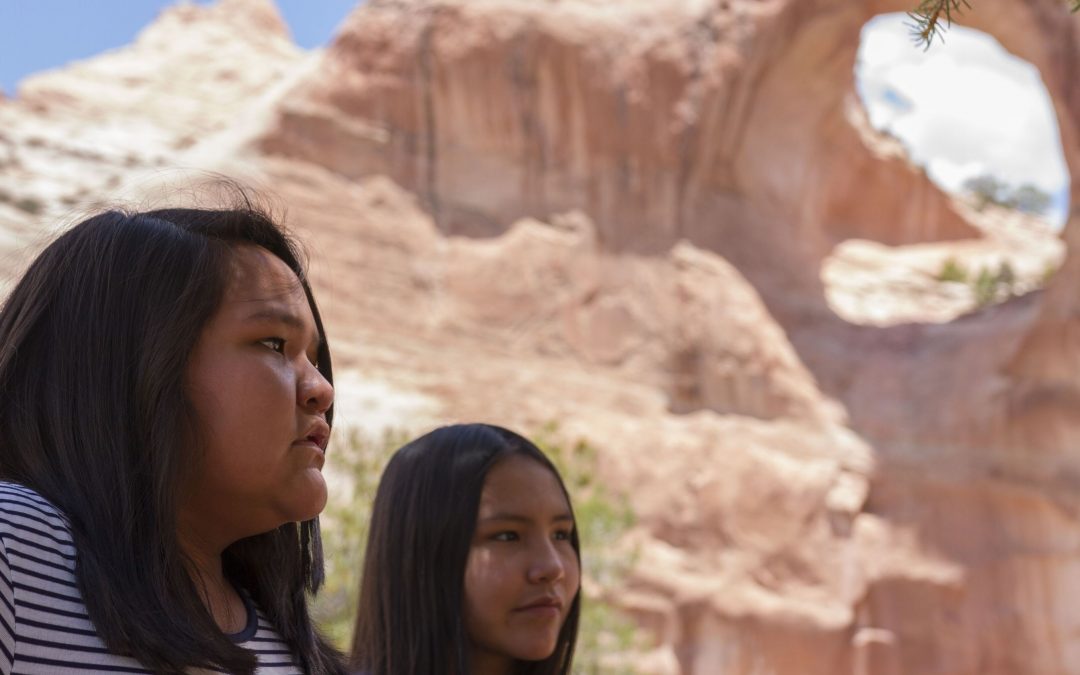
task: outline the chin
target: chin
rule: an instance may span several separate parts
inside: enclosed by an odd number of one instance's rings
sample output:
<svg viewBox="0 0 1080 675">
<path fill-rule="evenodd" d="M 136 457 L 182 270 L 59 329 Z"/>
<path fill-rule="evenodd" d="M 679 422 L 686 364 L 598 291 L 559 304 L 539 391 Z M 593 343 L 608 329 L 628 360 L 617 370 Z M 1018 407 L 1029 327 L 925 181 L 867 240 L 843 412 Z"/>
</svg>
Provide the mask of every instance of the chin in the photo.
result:
<svg viewBox="0 0 1080 675">
<path fill-rule="evenodd" d="M 319 503 L 312 505 L 308 508 L 300 510 L 297 515 L 293 520 L 297 522 L 312 520 L 318 517 L 323 511 L 326 505 L 327 501 L 325 497 L 317 502 Z"/>
<path fill-rule="evenodd" d="M 321 483 L 321 489 L 308 492 L 302 500 L 293 500 L 288 504 L 283 506 L 281 510 L 285 517 L 286 522 L 299 522 L 311 520 L 319 516 L 326 506 L 328 497 L 325 483 Z"/>
<path fill-rule="evenodd" d="M 515 651 L 514 658 L 524 661 L 541 661 L 550 657 L 554 652 L 557 645 L 557 638 L 550 640 L 540 640 L 525 644 L 520 645 Z"/>
</svg>

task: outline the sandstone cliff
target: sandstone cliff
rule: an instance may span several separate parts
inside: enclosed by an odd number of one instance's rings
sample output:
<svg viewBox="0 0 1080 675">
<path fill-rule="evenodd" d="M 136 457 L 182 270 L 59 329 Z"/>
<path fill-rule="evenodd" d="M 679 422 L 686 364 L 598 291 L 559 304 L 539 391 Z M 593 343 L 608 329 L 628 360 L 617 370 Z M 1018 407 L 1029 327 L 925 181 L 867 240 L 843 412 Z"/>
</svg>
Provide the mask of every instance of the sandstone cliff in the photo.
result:
<svg viewBox="0 0 1080 675">
<path fill-rule="evenodd" d="M 618 11 L 594 3 L 373 2 L 353 16 L 328 52 L 319 73 L 283 102 L 280 124 L 262 142 L 267 152 L 308 159 L 349 177 L 383 172 L 419 194 L 445 232 L 490 235 L 522 216 L 540 217 L 582 207 L 597 222 L 599 237 L 611 249 L 656 252 L 683 238 L 722 255 L 746 273 L 813 289 L 818 262 L 839 239 L 854 236 L 898 243 L 976 236 L 925 177 L 901 159 L 876 157 L 845 117 L 854 104 L 852 66 L 861 23 L 874 14 L 851 3 L 836 3 L 847 20 L 820 20 L 825 13 L 782 2 L 712 4 L 687 2 L 622 3 Z M 788 237 L 772 237 L 776 224 L 790 232 Z M 857 180 L 859 198 L 850 197 Z"/>
<path fill-rule="evenodd" d="M 903 158 L 869 139 L 853 94 L 852 71 L 860 27 L 876 13 L 908 9 L 904 2 L 623 2 L 621 4 L 374 1 L 355 13 L 328 51 L 317 74 L 295 89 L 257 146 L 269 155 L 314 163 L 350 180 L 382 173 L 416 193 L 438 229 L 449 234 L 496 237 L 522 216 L 544 219 L 578 208 L 595 221 L 597 246 L 638 280 L 638 256 L 659 260 L 679 241 L 725 259 L 753 285 L 823 392 L 841 404 L 878 466 L 853 473 L 854 509 L 854 522 L 825 531 L 816 549 L 813 523 L 828 524 L 826 490 L 814 491 L 808 463 L 787 479 L 777 465 L 758 465 L 745 447 L 727 454 L 705 430 L 714 417 L 670 418 L 693 429 L 691 446 L 710 448 L 674 475 L 701 480 L 709 488 L 662 498 L 645 523 L 658 541 L 678 540 L 673 555 L 646 565 L 637 582 L 676 600 L 661 628 L 684 672 L 1076 673 L 1073 614 L 1060 592 L 1076 568 L 1076 504 L 1073 498 L 1075 402 L 1070 261 L 1044 298 L 1031 296 L 950 324 L 859 328 L 842 323 L 827 308 L 818 270 L 836 243 L 850 237 L 893 245 L 980 237 L 980 229 Z M 1077 58 L 1077 23 L 1054 0 L 984 1 L 969 20 L 1040 69 L 1058 111 L 1067 161 L 1077 167 L 1077 83 L 1068 75 Z M 754 546 L 727 533 L 722 516 L 757 512 L 739 498 L 740 475 L 782 485 L 777 494 L 814 493 L 809 513 L 788 502 L 773 503 L 779 522 L 806 524 L 768 556 L 754 556 Z M 667 373 L 684 383 L 683 364 L 701 362 L 714 371 L 740 344 L 737 337 L 692 320 L 698 347 L 641 343 L 620 360 L 640 369 L 650 348 L 666 352 Z M 606 314 L 607 350 L 621 352 L 650 331 L 625 308 Z M 680 404 L 685 384 L 668 391 L 671 411 L 747 412 L 722 400 Z M 506 256 L 504 275 L 522 258 L 518 231 L 483 245 Z M 532 316 L 532 331 L 574 335 L 549 311 Z M 826 422 L 803 438 L 828 438 L 840 417 L 793 415 Z M 665 299 L 652 305 L 659 326 L 680 321 Z M 541 306 L 559 302 L 581 311 L 572 294 L 534 294 Z M 721 367 L 720 381 L 733 390 L 751 373 Z M 712 464 L 735 482 L 712 483 L 699 472 Z M 766 442 L 771 457 L 784 456 L 790 438 Z M 666 447 L 679 447 L 677 432 L 652 436 Z M 580 281 L 582 270 L 561 254 L 557 260 Z M 772 389 L 787 379 L 783 370 L 764 377 Z M 706 544 L 697 549 L 676 533 L 689 531 Z M 727 320 L 735 305 L 724 300 L 713 306 Z M 667 511 L 699 514 L 674 524 Z M 494 313 L 525 305 L 520 295 Z M 892 551 L 893 562 L 873 553 L 880 546 Z M 588 360 L 587 344 L 570 353 Z"/>
<path fill-rule="evenodd" d="M 0 218 L 9 231 L 18 231 L 26 219 L 61 220 L 155 171 L 191 166 L 183 152 L 232 125 L 250 123 L 247 119 L 259 102 L 312 58 L 293 45 L 273 3 L 256 0 L 225 0 L 210 7 L 182 3 L 163 12 L 157 21 L 140 33 L 133 44 L 57 70 L 36 74 L 21 82 L 16 98 L 0 101 L 0 189 L 7 198 L 0 200 Z"/>
<path fill-rule="evenodd" d="M 956 319 L 959 304 L 927 309 L 923 301 L 944 294 L 927 280 L 944 257 L 1015 260 L 1025 279 L 1062 254 L 1057 238 L 1007 218 L 981 217 L 943 195 L 897 151 L 867 129 L 851 81 L 859 30 L 876 13 L 908 9 L 902 0 L 557 0 L 370 0 L 355 11 L 324 54 L 303 54 L 290 44 L 269 1 L 223 0 L 218 6 L 171 9 L 130 47 L 27 82 L 16 99 L 0 101 L 0 188 L 42 201 L 39 214 L 0 202 L 6 250 L 22 250 L 72 204 L 142 178 L 154 166 L 194 166 L 252 177 L 278 194 L 313 250 L 313 271 L 341 369 L 339 421 L 363 418 L 343 383 L 380 380 L 433 402 L 423 420 L 483 419 L 532 429 L 557 418 L 567 438 L 586 437 L 599 448 L 606 481 L 631 495 L 640 523 L 625 543 L 639 554 L 625 584 L 605 591 L 645 628 L 655 643 L 636 663 L 652 672 L 831 675 L 1080 673 L 1080 621 L 1067 593 L 1080 579 L 1077 428 L 1075 256 L 1068 257 L 1049 288 Z M 1056 106 L 1069 167 L 1080 167 L 1080 93 L 1071 66 L 1080 61 L 1080 24 L 1054 0 L 980 0 L 968 21 L 1039 67 Z M 853 302 L 856 266 L 872 283 L 895 269 L 901 283 L 873 286 L 883 305 Z M 1070 252 L 1080 247 L 1080 226 L 1072 219 L 1064 236 Z M 10 276 L 20 262 L 8 255 L 2 271 Z"/>
</svg>

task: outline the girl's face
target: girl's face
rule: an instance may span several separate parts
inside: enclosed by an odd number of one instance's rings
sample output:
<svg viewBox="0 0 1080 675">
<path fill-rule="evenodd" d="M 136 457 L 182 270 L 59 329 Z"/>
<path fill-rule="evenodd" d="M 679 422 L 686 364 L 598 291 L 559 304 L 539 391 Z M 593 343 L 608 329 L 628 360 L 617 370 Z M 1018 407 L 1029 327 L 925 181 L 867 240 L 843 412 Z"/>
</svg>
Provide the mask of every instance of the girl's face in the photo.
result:
<svg viewBox="0 0 1080 675">
<path fill-rule="evenodd" d="M 475 672 L 506 672 L 514 660 L 543 660 L 553 653 L 562 626 L 579 589 L 579 561 L 570 541 L 574 525 L 567 500 L 554 475 L 537 461 L 520 455 L 513 455 L 496 464 L 488 473 L 482 492 L 476 528 L 467 561 L 464 584 L 465 597 L 464 618 L 470 645 L 470 660 Z"/>
<path fill-rule="evenodd" d="M 180 498 L 180 528 L 204 542 L 226 546 L 237 539 L 269 531 L 287 522 L 308 520 L 320 514 L 327 499 L 326 486 L 321 472 L 329 431 L 325 415 L 333 400 L 333 388 L 315 366 L 321 339 L 299 278 L 280 259 L 258 246 L 241 246 L 236 249 L 233 274 L 220 307 L 204 329 L 190 359 L 187 374 L 188 393 L 200 424 L 204 454 Z"/>
</svg>

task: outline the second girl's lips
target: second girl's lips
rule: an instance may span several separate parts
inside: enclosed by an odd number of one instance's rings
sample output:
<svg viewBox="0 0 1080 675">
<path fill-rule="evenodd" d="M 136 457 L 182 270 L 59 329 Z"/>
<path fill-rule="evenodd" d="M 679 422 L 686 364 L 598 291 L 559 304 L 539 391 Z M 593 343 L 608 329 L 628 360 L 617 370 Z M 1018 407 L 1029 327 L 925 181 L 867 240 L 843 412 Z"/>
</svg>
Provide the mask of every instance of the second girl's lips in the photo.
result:
<svg viewBox="0 0 1080 675">
<path fill-rule="evenodd" d="M 328 424 L 324 421 L 320 419 L 314 422 L 307 430 L 304 435 L 294 441 L 294 444 L 303 444 L 308 443 L 316 445 L 320 451 L 325 453 L 328 443 L 330 430 Z"/>
<path fill-rule="evenodd" d="M 549 612 L 555 615 L 561 614 L 563 607 L 563 601 L 557 596 L 546 595 L 529 601 L 517 607 L 513 610 L 519 612 L 535 611 L 540 613 Z"/>
</svg>

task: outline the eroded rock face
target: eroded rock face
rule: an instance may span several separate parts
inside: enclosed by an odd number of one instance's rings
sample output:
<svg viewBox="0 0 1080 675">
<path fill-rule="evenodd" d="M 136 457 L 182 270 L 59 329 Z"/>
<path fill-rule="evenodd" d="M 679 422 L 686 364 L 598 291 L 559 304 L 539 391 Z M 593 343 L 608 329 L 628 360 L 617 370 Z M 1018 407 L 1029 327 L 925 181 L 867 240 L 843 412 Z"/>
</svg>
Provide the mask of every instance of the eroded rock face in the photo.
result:
<svg viewBox="0 0 1080 675">
<path fill-rule="evenodd" d="M 885 290 L 907 314 L 887 313 L 879 326 L 852 326 L 830 311 L 819 275 L 823 259 L 845 238 L 863 239 L 860 261 L 872 269 L 901 254 L 884 246 L 943 245 L 991 257 L 1011 248 L 1059 256 L 1049 238 L 1029 247 L 1015 245 L 1019 230 L 976 223 L 867 126 L 853 95 L 853 64 L 861 26 L 876 13 L 909 9 L 903 0 L 668 0 L 497 2 L 493 0 L 370 0 L 353 14 L 325 55 L 312 57 L 292 47 L 270 2 L 225 0 L 215 6 L 173 8 L 127 49 L 28 81 L 17 99 L 0 101 L 0 182 L 43 201 L 41 215 L 0 204 L 0 223 L 14 251 L 38 235 L 68 198 L 101 193 L 145 167 L 175 163 L 255 177 L 279 194 L 314 255 L 312 272 L 342 372 L 385 381 L 439 403 L 432 420 L 486 420 L 530 430 L 557 419 L 566 438 L 587 438 L 601 452 L 601 478 L 632 499 L 639 523 L 622 544 L 636 564 L 623 585 L 603 590 L 650 632 L 656 649 L 629 659 L 654 673 L 832 675 L 1080 673 L 1080 621 L 1067 591 L 1080 580 L 1077 430 L 1076 258 L 1067 256 L 1051 288 L 966 316 L 919 314 L 918 297 L 902 285 Z M 1059 113 L 1066 158 L 1076 175 L 1080 95 L 1069 65 L 1080 61 L 1078 27 L 1056 0 L 980 0 L 967 21 L 1039 67 Z M 1080 229 L 1073 220 L 1064 239 L 1075 252 Z"/>
<path fill-rule="evenodd" d="M 251 98 L 266 92 L 302 57 L 302 52 L 293 44 L 283 21 L 270 0 L 225 0 L 210 7 L 184 3 L 167 9 L 127 47 L 56 70 L 29 77 L 18 88 L 18 102 L 39 116 L 76 119 L 85 125 L 134 123 L 138 125 L 127 138 L 146 138 L 140 127 L 155 127 L 175 133 L 171 140 L 176 148 L 183 149 L 232 122 L 234 117 L 251 106 Z"/>
<path fill-rule="evenodd" d="M 723 255 L 756 279 L 793 277 L 785 283 L 814 290 L 816 265 L 837 240 L 854 235 L 891 244 L 977 236 L 940 192 L 902 158 L 884 159 L 864 141 L 855 123 L 852 65 L 862 23 L 869 16 L 854 3 L 838 3 L 844 15 L 822 22 L 786 3 L 623 2 L 616 11 L 586 2 L 546 3 L 448 2 L 373 2 L 358 11 L 329 49 L 319 76 L 305 83 L 284 103 L 279 124 L 261 142 L 267 152 L 308 159 L 351 177 L 383 172 L 421 195 L 444 231 L 491 235 L 523 215 L 544 218 L 570 209 L 583 209 L 597 222 L 599 238 L 610 248 L 645 252 L 665 249 L 682 238 Z M 790 232 L 783 240 L 764 233 L 780 228 Z"/>
<path fill-rule="evenodd" d="M 553 226 L 537 221 L 521 221 L 494 241 L 455 240 L 441 257 L 438 283 L 447 300 L 440 309 L 440 318 L 452 325 L 480 327 L 491 337 L 501 338 L 527 352 L 555 355 L 616 370 L 667 393 L 672 412 L 683 413 L 704 409 L 768 419 L 840 420 L 843 414 L 827 402 L 750 285 L 726 261 L 686 244 L 678 245 L 666 257 L 613 256 L 598 248 L 593 223 L 576 213 L 556 218 Z"/>
<path fill-rule="evenodd" d="M 32 75 L 21 83 L 16 98 L 0 101 L 0 190 L 8 197 L 0 200 L 0 220 L 10 232 L 20 232 L 20 223 L 63 220 L 145 179 L 145 175 L 204 165 L 184 156 L 202 144 L 216 146 L 215 136 L 231 127 L 253 124 L 249 116 L 258 112 L 260 100 L 304 66 L 310 57 L 292 43 L 283 22 L 271 0 L 225 0 L 211 7 L 185 3 L 167 9 L 129 45 L 60 69 Z M 13 244 L 26 246 L 34 237 L 29 230 Z"/>
</svg>

